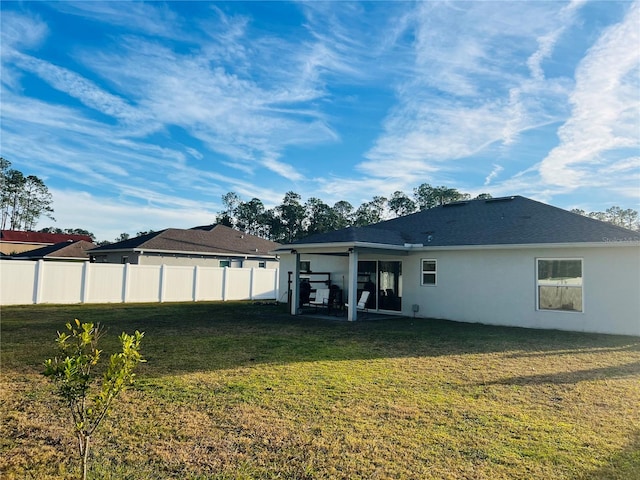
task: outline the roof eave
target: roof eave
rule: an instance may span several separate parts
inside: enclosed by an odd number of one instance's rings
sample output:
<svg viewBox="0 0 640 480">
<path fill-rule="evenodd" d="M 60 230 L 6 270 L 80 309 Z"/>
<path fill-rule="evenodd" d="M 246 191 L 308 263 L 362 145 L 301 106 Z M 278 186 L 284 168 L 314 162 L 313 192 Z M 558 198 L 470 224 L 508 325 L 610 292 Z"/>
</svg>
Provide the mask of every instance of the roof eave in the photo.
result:
<svg viewBox="0 0 640 480">
<path fill-rule="evenodd" d="M 604 248 L 627 247 L 640 247 L 640 242 L 634 241 L 627 241 L 623 242 L 577 242 L 555 243 L 540 243 L 518 244 L 498 244 L 476 245 L 462 245 L 440 246 L 432 246 L 426 245 L 412 250 L 416 251 L 451 250 L 487 250 L 510 249 L 523 249 L 540 248 L 544 249 L 555 248 Z"/>
<path fill-rule="evenodd" d="M 305 253 L 310 253 L 309 250 L 322 250 L 322 253 L 347 253 L 351 249 L 371 249 L 384 250 L 407 251 L 407 247 L 403 245 L 386 244 L 369 242 L 357 242 L 337 242 L 321 243 L 293 244 L 285 245 L 277 249 L 270 251 L 276 254 L 283 254 L 296 252 Z"/>
<path fill-rule="evenodd" d="M 624 247 L 640 247 L 640 241 L 608 241 L 606 242 L 583 242 L 549 243 L 511 244 L 454 245 L 439 246 L 426 244 L 396 245 L 365 242 L 340 242 L 326 243 L 292 244 L 284 246 L 272 251 L 276 254 L 298 253 L 344 253 L 352 249 L 365 249 L 388 250 L 411 252 L 442 250 L 482 250 L 548 248 L 601 248 Z"/>
<path fill-rule="evenodd" d="M 141 254 L 149 253 L 175 255 L 188 255 L 211 256 L 219 257 L 218 256 L 230 257 L 255 258 L 274 257 L 274 255 L 269 253 L 249 252 L 245 253 L 241 252 L 229 253 L 231 252 L 214 252 L 192 251 L 171 250 L 157 249 L 153 249 L 136 247 L 132 249 L 103 250 L 93 253 L 93 255 L 98 254 L 107 253 L 130 252 Z"/>
</svg>

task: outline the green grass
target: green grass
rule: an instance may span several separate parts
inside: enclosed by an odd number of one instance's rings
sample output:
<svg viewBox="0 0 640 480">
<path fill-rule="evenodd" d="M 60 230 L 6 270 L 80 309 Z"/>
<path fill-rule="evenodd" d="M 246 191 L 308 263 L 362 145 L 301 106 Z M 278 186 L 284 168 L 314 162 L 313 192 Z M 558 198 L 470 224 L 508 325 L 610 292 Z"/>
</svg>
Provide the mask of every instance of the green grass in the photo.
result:
<svg viewBox="0 0 640 480">
<path fill-rule="evenodd" d="M 66 479 L 78 477 L 75 445 L 63 405 L 52 395 L 52 387 L 41 374 L 43 360 L 54 355 L 56 331 L 73 318 L 104 324 L 109 331 L 102 345 L 106 353 L 114 350 L 119 332 L 145 331 L 142 351 L 149 362 L 140 366 L 138 383 L 121 397 L 95 437 L 90 464 L 90 479 L 479 479 L 640 479 L 640 338 L 506 328 L 421 319 L 399 318 L 350 323 L 328 319 L 290 317 L 281 306 L 229 303 L 3 307 L 1 313 L 0 478 Z"/>
</svg>

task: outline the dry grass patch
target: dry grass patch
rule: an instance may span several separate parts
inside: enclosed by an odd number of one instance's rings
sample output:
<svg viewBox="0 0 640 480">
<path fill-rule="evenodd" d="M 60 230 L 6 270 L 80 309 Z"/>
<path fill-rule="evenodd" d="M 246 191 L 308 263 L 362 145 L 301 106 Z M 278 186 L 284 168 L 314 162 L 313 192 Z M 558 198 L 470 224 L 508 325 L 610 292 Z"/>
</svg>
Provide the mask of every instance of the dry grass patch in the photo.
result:
<svg viewBox="0 0 640 480">
<path fill-rule="evenodd" d="M 0 470 L 3 478 L 74 478 L 78 467 L 64 460 L 74 449 L 70 432 L 63 429 L 58 416 L 66 412 L 50 394 L 51 386 L 39 375 L 41 362 L 52 354 L 56 330 L 73 317 L 107 325 L 113 338 L 122 331 L 146 331 L 143 352 L 150 362 L 142 366 L 136 388 L 125 393 L 95 440 L 91 478 L 296 479 L 519 479 L 640 479 L 640 338 L 502 328 L 429 320 L 395 319 L 372 322 L 351 323 L 289 317 L 281 308 L 238 303 L 218 304 L 125 305 L 3 308 Z"/>
</svg>

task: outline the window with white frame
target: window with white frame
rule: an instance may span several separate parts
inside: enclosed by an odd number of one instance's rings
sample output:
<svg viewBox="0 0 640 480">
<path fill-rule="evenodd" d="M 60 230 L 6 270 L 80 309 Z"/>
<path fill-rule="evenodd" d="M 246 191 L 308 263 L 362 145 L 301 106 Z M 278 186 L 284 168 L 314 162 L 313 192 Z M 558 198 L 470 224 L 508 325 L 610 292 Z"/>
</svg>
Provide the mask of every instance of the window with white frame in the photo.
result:
<svg viewBox="0 0 640 480">
<path fill-rule="evenodd" d="M 266 268 L 266 261 L 258 261 L 258 268 Z"/>
<path fill-rule="evenodd" d="M 220 260 L 219 262 L 219 266 L 223 268 L 226 267 L 230 267 L 231 265 L 231 264 L 230 260 Z"/>
<path fill-rule="evenodd" d="M 436 285 L 437 281 L 437 261 L 434 259 L 422 259 L 422 265 L 421 269 L 422 273 L 421 284 L 424 285 Z"/>
<path fill-rule="evenodd" d="M 538 258 L 537 263 L 537 306 L 539 310 L 551 310 L 583 312 L 583 263 L 581 258 Z"/>
</svg>

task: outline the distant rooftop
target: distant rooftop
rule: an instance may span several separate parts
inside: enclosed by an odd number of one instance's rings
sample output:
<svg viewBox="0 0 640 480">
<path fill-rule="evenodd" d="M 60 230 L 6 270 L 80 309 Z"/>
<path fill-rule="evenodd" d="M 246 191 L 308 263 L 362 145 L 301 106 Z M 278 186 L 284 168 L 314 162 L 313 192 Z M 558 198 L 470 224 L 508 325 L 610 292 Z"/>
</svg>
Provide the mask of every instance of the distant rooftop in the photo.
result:
<svg viewBox="0 0 640 480">
<path fill-rule="evenodd" d="M 86 235 L 47 233 L 24 231 L 2 230 L 0 232 L 0 240 L 4 242 L 24 243 L 35 244 L 54 244 L 70 240 L 73 241 L 78 241 L 83 240 L 88 242 L 92 242 L 91 237 Z"/>
<path fill-rule="evenodd" d="M 12 256 L 13 259 L 81 259 L 87 260 L 90 258 L 87 251 L 97 246 L 94 243 L 83 240 L 75 241 L 70 240 L 62 242 L 13 255 Z"/>
<path fill-rule="evenodd" d="M 272 256 L 269 252 L 280 246 L 280 244 L 218 224 L 185 229 L 177 229 L 171 228 L 133 238 L 119 242 L 101 246 L 92 250 L 91 254 L 105 253 L 111 251 L 136 250 L 148 250 L 174 252 L 220 253 L 234 255 Z"/>
</svg>

